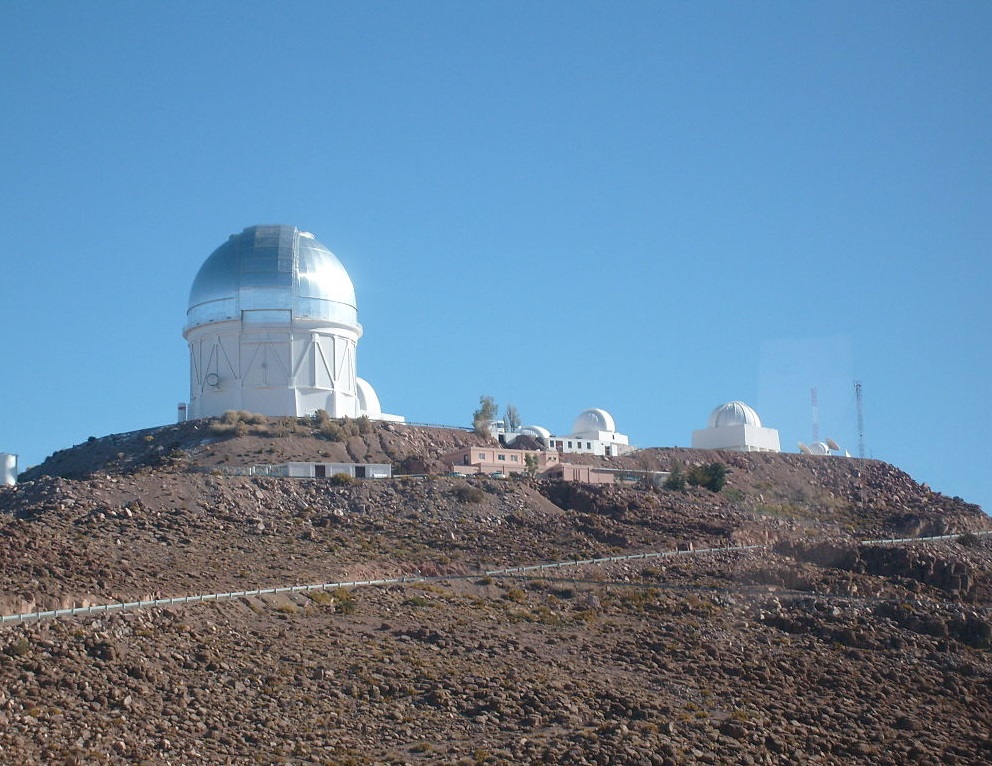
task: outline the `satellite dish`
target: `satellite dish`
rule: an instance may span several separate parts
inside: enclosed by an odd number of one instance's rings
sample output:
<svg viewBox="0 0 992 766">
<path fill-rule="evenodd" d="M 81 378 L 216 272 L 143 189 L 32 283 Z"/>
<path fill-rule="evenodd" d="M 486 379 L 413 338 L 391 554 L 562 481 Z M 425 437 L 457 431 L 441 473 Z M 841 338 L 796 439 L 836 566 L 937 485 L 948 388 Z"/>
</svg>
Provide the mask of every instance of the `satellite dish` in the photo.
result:
<svg viewBox="0 0 992 766">
<path fill-rule="evenodd" d="M 829 448 L 834 451 L 838 451 L 841 449 L 837 443 L 833 440 L 827 437 L 826 443 Z"/>
<path fill-rule="evenodd" d="M 800 441 L 798 444 L 799 451 L 803 454 L 812 454 L 811 449 L 804 443 Z"/>
</svg>

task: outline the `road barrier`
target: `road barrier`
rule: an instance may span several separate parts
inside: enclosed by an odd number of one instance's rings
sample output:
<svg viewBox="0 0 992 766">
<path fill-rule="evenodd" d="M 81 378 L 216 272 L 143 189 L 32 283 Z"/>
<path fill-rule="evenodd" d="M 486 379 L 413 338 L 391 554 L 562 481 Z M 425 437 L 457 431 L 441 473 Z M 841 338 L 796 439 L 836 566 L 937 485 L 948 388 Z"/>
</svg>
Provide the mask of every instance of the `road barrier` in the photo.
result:
<svg viewBox="0 0 992 766">
<path fill-rule="evenodd" d="M 225 592 L 105 604 L 5 615 L 0 615 L 0 625 L 75 616 L 89 616 L 161 607 L 273 595 L 303 593 L 362 587 L 392 585 L 507 575 L 515 577 L 548 570 L 640 560 L 719 553 L 753 551 L 771 548 L 770 544 L 759 545 L 716 547 L 697 549 L 656 551 L 587 559 L 573 559 L 523 566 L 499 568 L 466 575 L 407 576 L 364 580 L 355 580 Z M 859 545 L 900 544 L 958 539 L 964 533 L 920 538 L 896 538 L 860 541 Z M 980 536 L 990 535 L 992 531 L 974 533 Z"/>
</svg>

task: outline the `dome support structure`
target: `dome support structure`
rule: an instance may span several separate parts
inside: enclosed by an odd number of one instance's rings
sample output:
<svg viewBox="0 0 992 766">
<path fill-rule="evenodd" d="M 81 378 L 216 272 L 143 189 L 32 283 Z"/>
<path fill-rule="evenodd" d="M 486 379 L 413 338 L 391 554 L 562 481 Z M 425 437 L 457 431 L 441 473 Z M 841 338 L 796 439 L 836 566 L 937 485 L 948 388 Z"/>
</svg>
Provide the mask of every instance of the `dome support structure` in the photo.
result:
<svg viewBox="0 0 992 766">
<path fill-rule="evenodd" d="M 311 235 L 289 226 L 253 226 L 232 237 L 206 260 L 193 283 L 184 333 L 190 351 L 190 396 L 188 414 L 190 418 L 216 417 L 229 410 L 243 410 L 273 416 L 307 416 L 324 409 L 333 418 L 366 416 L 377 419 L 403 420 L 380 412 L 376 394 L 364 380 L 360 391 L 357 375 L 357 344 L 362 334 L 352 282 L 340 261 Z"/>
</svg>

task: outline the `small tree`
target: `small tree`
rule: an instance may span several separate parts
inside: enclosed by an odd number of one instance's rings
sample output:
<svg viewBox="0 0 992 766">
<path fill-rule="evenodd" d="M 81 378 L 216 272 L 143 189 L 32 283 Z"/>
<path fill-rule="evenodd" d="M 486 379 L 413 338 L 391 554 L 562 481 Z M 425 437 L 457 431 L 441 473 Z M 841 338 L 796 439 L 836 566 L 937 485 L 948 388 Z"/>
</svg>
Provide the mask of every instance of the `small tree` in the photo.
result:
<svg viewBox="0 0 992 766">
<path fill-rule="evenodd" d="M 520 415 L 517 409 L 514 405 L 510 404 L 505 408 L 504 419 L 505 426 L 507 431 L 514 431 L 519 428 L 522 422 Z"/>
<path fill-rule="evenodd" d="M 491 424 L 498 416 L 498 406 L 492 396 L 480 396 L 480 408 L 473 412 L 473 430 L 478 436 L 491 437 Z"/>
<path fill-rule="evenodd" d="M 664 489 L 680 491 L 684 491 L 686 487 L 686 479 L 680 461 L 674 461 L 670 472 L 663 485 Z"/>
<path fill-rule="evenodd" d="M 537 474 L 538 468 L 538 459 L 536 455 L 532 453 L 527 453 L 524 457 L 525 470 L 528 476 L 532 478 Z"/>
<path fill-rule="evenodd" d="M 701 486 L 713 492 L 718 492 L 724 487 L 726 480 L 727 469 L 725 465 L 718 462 L 693 467 L 688 474 L 687 479 L 690 484 L 697 486 Z"/>
</svg>

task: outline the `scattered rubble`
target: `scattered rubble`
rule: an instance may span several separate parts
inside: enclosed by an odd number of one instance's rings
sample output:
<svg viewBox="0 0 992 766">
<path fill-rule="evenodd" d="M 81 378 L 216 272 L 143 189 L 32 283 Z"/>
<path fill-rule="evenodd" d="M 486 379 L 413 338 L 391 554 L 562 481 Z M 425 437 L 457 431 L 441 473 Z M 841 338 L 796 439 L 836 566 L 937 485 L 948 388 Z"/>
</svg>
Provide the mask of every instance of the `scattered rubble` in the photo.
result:
<svg viewBox="0 0 992 766">
<path fill-rule="evenodd" d="M 333 486 L 323 480 L 214 475 L 211 466 L 350 456 L 424 467 L 474 434 L 381 424 L 364 438 L 335 443 L 309 435 L 212 437 L 204 421 L 91 441 L 52 457 L 15 487 L 0 488 L 1 610 L 6 614 L 111 601 L 418 574 L 441 578 L 427 582 L 257 598 L 0 626 L 0 761 L 30 764 L 150 763 L 569 764 L 988 763 L 992 758 L 992 579 L 992 544 L 989 520 L 976 506 L 932 492 L 883 462 L 648 449 L 610 463 L 652 470 L 723 459 L 731 469 L 723 493 L 427 475 Z M 532 578 L 485 573 L 499 567 L 678 548 L 682 555 L 546 571 Z M 906 546 L 859 541 L 914 534 L 956 534 L 959 538 Z"/>
</svg>

